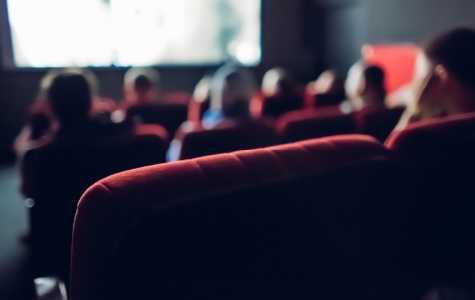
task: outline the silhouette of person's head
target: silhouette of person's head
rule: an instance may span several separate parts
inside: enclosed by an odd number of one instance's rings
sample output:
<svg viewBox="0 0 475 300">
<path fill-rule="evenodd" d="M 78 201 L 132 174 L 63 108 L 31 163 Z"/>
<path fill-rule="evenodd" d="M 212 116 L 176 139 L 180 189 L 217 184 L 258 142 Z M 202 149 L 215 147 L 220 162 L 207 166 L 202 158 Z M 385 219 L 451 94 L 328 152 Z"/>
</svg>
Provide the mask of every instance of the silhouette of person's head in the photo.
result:
<svg viewBox="0 0 475 300">
<path fill-rule="evenodd" d="M 293 90 L 294 84 L 292 76 L 289 72 L 282 68 L 274 68 L 269 70 L 268 70 L 264 76 L 262 84 L 262 91 L 265 96 L 270 97 L 280 95 L 289 95 L 293 94 Z"/>
<path fill-rule="evenodd" d="M 66 73 L 54 78 L 49 88 L 47 97 L 52 111 L 62 128 L 72 126 L 84 122 L 88 119 L 92 103 L 91 89 L 85 77 L 80 74 Z"/>
<path fill-rule="evenodd" d="M 211 87 L 211 110 L 220 110 L 224 118 L 244 118 L 249 117 L 250 113 L 249 109 L 249 105 L 254 89 L 254 84 L 252 75 L 245 69 L 232 65 L 226 65 L 217 70 L 213 77 Z"/>
<path fill-rule="evenodd" d="M 360 109 L 370 104 L 384 105 L 386 96 L 385 81 L 385 74 L 383 69 L 376 65 L 369 65 L 362 61 L 358 61 L 350 68 L 345 85 L 347 96 L 355 109 Z"/>
<path fill-rule="evenodd" d="M 415 107 L 415 114 L 419 114 L 421 119 L 467 112 L 475 110 L 475 30 L 466 28 L 457 28 L 436 36 L 426 42 L 422 46 L 422 50 L 419 54 L 416 65 L 416 73 L 414 82 L 416 92 Z"/>
<path fill-rule="evenodd" d="M 344 82 L 335 70 L 326 70 L 320 75 L 310 88 L 311 89 L 311 93 L 316 94 L 344 94 Z"/>
<path fill-rule="evenodd" d="M 131 67 L 126 73 L 124 77 L 124 86 L 125 100 L 128 105 L 132 105 L 149 103 L 158 100 L 160 75 L 154 68 L 148 67 Z"/>
</svg>

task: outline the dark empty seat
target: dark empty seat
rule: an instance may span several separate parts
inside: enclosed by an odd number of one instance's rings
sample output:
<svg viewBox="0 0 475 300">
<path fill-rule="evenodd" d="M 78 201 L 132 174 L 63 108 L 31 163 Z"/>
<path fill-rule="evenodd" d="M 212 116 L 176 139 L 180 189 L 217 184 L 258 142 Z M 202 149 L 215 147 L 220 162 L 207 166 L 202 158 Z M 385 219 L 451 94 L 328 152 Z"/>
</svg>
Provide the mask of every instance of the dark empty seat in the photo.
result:
<svg viewBox="0 0 475 300">
<path fill-rule="evenodd" d="M 248 120 L 246 121 L 225 121 L 214 129 L 205 129 L 195 122 L 188 122 L 183 125 L 174 142 L 178 141 L 182 144 L 179 156 L 179 160 L 194 158 L 213 154 L 226 153 L 234 151 L 252 149 L 275 145 L 275 138 L 272 126 L 261 120 Z"/>
<path fill-rule="evenodd" d="M 45 141 L 40 145 L 26 152 L 21 164 L 22 172 L 22 189 L 25 196 L 34 199 L 34 204 L 30 209 L 30 237 L 32 248 L 37 259 L 39 275 L 60 275 L 67 281 L 70 251 L 71 231 L 77 204 L 81 196 L 91 184 L 112 174 L 135 168 L 164 162 L 167 142 L 166 130 L 157 125 L 140 125 L 123 134 L 110 136 L 89 136 L 59 139 L 50 141 Z"/>
<path fill-rule="evenodd" d="M 355 112 L 354 113 L 357 129 L 358 133 L 370 135 L 376 138 L 383 143 L 394 129 L 399 121 L 404 111 L 404 107 L 400 107 L 389 109 L 382 107 L 367 107 Z"/>
<path fill-rule="evenodd" d="M 298 110 L 303 108 L 303 98 L 299 96 L 295 95 L 277 95 L 279 96 L 268 97 L 264 97 L 262 101 L 262 116 L 272 117 L 276 118 L 287 112 Z"/>
<path fill-rule="evenodd" d="M 171 139 L 181 124 L 187 120 L 188 108 L 187 104 L 177 103 L 162 104 L 156 103 L 150 103 L 148 104 L 142 104 L 133 106 L 127 109 L 126 121 L 142 124 L 157 124 L 163 126 L 169 134 Z"/>
<path fill-rule="evenodd" d="M 320 108 L 308 110 L 303 110 L 291 112 L 284 115 L 277 120 L 275 125 L 276 131 L 280 139 L 284 142 L 292 142 L 321 137 L 334 135 L 355 133 L 356 130 L 353 118 L 351 114 L 342 114 L 338 106 L 332 106 L 334 107 Z"/>
<path fill-rule="evenodd" d="M 340 136 L 266 148 L 211 156 L 138 169 L 115 175 L 97 183 L 88 190 L 79 203 L 73 233 L 71 287 L 71 300 L 114 299 L 325 299 L 380 299 L 386 276 L 385 257 L 392 240 L 402 193 L 401 172 L 384 147 L 368 136 Z"/>
<path fill-rule="evenodd" d="M 315 94 L 313 101 L 313 106 L 316 107 L 323 107 L 334 106 L 338 105 L 346 99 L 346 95 L 343 93 L 323 93 L 319 94 Z"/>
<path fill-rule="evenodd" d="M 441 286 L 454 286 L 472 288 L 475 277 L 475 217 L 475 193 L 474 189 L 475 175 L 475 113 L 461 115 L 431 120 L 414 124 L 403 131 L 394 133 L 390 136 L 386 144 L 406 165 L 414 193 L 411 209 L 412 214 L 407 223 L 400 246 L 397 250 L 399 257 L 393 264 L 399 268 L 399 273 L 410 274 L 402 287 L 409 288 Z"/>
</svg>

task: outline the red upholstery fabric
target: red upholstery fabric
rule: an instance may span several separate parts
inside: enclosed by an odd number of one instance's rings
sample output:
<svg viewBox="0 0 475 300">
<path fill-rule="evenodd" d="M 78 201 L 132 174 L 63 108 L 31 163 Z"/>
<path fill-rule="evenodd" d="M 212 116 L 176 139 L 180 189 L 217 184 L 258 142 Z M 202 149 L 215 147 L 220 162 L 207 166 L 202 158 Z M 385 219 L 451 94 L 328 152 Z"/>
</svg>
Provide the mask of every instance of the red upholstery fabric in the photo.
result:
<svg viewBox="0 0 475 300">
<path fill-rule="evenodd" d="M 277 120 L 275 125 L 276 131 L 282 142 L 292 142 L 309 139 L 334 135 L 355 133 L 356 130 L 353 118 L 351 114 L 342 114 L 338 105 L 332 107 L 321 108 L 309 110 L 303 110 L 291 112 L 284 115 Z"/>
<path fill-rule="evenodd" d="M 262 100 L 262 116 L 272 117 L 276 118 L 287 112 L 298 110 L 303 108 L 303 98 L 299 96 L 295 95 L 286 96 L 282 95 L 283 96 L 264 97 Z"/>
<path fill-rule="evenodd" d="M 475 226 L 473 215 L 475 209 L 473 185 L 475 178 L 475 112 L 457 116 L 441 118 L 415 124 L 400 132 L 393 133 L 386 142 L 387 147 L 400 157 L 407 167 L 414 196 L 411 208 L 411 215 L 403 232 L 400 247 L 394 251 L 400 255 L 395 262 L 401 273 L 410 274 L 408 282 L 416 283 L 427 288 L 436 285 L 453 285 L 466 288 L 471 287 L 475 277 L 473 270 L 475 264 L 473 230 Z"/>
<path fill-rule="evenodd" d="M 190 101 L 188 105 L 188 121 L 197 122 L 201 122 L 205 113 L 210 107 L 210 97 L 207 97 L 205 100 L 200 102 L 194 99 L 194 98 L 190 99 Z"/>
<path fill-rule="evenodd" d="M 163 126 L 169 134 L 171 139 L 181 124 L 187 120 L 188 108 L 187 104 L 175 103 L 165 104 L 152 103 L 148 104 L 143 104 L 130 107 L 127 110 L 126 121 L 142 124 L 157 124 Z"/>
<path fill-rule="evenodd" d="M 274 133 L 271 126 L 262 120 L 237 121 L 229 120 L 225 120 L 213 129 L 205 129 L 195 122 L 190 122 L 184 123 L 178 132 L 175 139 L 181 142 L 181 148 L 179 156 L 179 160 L 194 158 L 213 154 L 226 153 L 234 151 L 252 149 L 275 145 Z"/>
<path fill-rule="evenodd" d="M 35 199 L 35 204 L 30 210 L 30 231 L 31 243 L 34 253 L 45 266 L 38 266 L 43 275 L 47 275 L 60 273 L 67 281 L 70 251 L 71 233 L 74 216 L 78 200 L 90 185 L 99 180 L 115 173 L 143 166 L 165 162 L 166 140 L 166 131 L 158 125 L 140 125 L 122 134 L 110 136 L 103 136 L 63 137 L 46 142 L 26 152 L 21 162 L 22 176 L 22 190 L 26 197 Z"/>
<path fill-rule="evenodd" d="M 385 144 L 390 149 L 406 160 L 411 163 L 415 163 L 424 161 L 428 161 L 436 156 L 441 156 L 446 151 L 454 151 L 454 143 L 458 143 L 465 140 L 468 141 L 472 139 L 472 136 L 475 131 L 475 113 L 469 113 L 448 117 L 440 118 L 413 124 L 406 129 L 400 132 L 395 132 L 391 134 Z M 440 158 L 451 159 L 451 157 Z"/>
<path fill-rule="evenodd" d="M 370 135 L 376 138 L 381 142 L 384 143 L 399 121 L 405 109 L 402 107 L 387 109 L 383 107 L 372 107 L 370 106 L 355 112 L 354 116 L 356 123 L 358 133 Z"/>
<path fill-rule="evenodd" d="M 101 277 L 106 267 L 108 256 L 123 232 L 129 227 L 136 217 L 157 204 L 167 202 L 201 193 L 223 190 L 249 184 L 253 184 L 310 172 L 322 171 L 369 159 L 387 157 L 388 151 L 371 137 L 354 135 L 355 136 L 342 136 L 320 139 L 256 150 L 252 150 L 211 156 L 142 168 L 117 174 L 102 180 L 91 187 L 83 196 L 79 202 L 74 225 L 71 267 L 71 300 L 85 300 L 96 299 L 97 291 L 101 286 Z"/>
</svg>

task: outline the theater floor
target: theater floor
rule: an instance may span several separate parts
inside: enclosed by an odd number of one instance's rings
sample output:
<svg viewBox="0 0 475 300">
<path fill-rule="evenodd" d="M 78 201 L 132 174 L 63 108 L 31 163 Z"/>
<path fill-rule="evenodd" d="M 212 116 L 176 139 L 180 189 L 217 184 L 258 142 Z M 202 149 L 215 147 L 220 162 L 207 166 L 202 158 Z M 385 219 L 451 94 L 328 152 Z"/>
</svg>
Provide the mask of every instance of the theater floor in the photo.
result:
<svg viewBox="0 0 475 300">
<path fill-rule="evenodd" d="M 29 253 L 27 245 L 24 241 L 24 236 L 27 231 L 28 224 L 27 211 L 23 203 L 23 199 L 21 195 L 18 191 L 19 183 L 19 177 L 18 172 L 13 164 L 7 165 L 0 165 L 0 299 L 4 300 L 23 299 L 27 300 L 32 299 L 33 280 L 29 270 Z"/>
</svg>

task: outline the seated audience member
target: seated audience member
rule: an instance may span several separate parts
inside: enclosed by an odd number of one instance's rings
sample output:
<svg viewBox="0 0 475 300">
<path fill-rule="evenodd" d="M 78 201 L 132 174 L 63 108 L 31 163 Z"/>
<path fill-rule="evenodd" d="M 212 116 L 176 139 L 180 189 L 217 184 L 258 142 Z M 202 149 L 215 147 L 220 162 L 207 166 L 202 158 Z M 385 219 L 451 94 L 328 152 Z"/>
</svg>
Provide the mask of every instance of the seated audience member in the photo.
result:
<svg viewBox="0 0 475 300">
<path fill-rule="evenodd" d="M 317 79 L 317 80 L 309 83 L 306 88 L 306 107 L 321 107 L 338 105 L 346 99 L 345 91 L 344 80 L 342 80 L 334 70 L 327 70 L 322 73 Z"/>
<path fill-rule="evenodd" d="M 17 155 L 20 156 L 30 147 L 32 142 L 41 138 L 49 133 L 51 129 L 52 121 L 51 114 L 47 100 L 47 93 L 53 79 L 61 73 L 61 69 L 52 69 L 46 73 L 40 82 L 38 95 L 35 100 L 28 109 L 25 125 L 15 140 L 13 147 Z"/>
<path fill-rule="evenodd" d="M 224 124 L 250 120 L 251 116 L 249 106 L 255 87 L 252 75 L 245 69 L 230 64 L 222 67 L 216 71 L 211 83 L 211 97 L 210 108 L 205 114 L 202 123 L 203 127 L 207 129 L 218 128 Z"/>
<path fill-rule="evenodd" d="M 27 150 L 21 158 L 20 164 L 21 178 L 21 191 L 25 197 L 34 199 L 34 205 L 29 209 L 30 221 L 30 230 L 29 241 L 32 252 L 35 271 L 42 275 L 56 274 L 67 281 L 69 270 L 69 266 L 72 224 L 78 201 L 89 186 L 100 179 L 126 170 L 164 162 L 167 137 L 166 131 L 162 127 L 151 125 L 130 126 L 126 124 L 103 123 L 93 116 L 93 99 L 91 86 L 83 74 L 65 73 L 54 78 L 47 92 L 47 99 L 54 122 L 50 133 Z"/>
<path fill-rule="evenodd" d="M 53 80 L 48 92 L 48 99 L 51 110 L 57 122 L 57 135 L 70 135 L 79 134 L 88 131 L 91 123 L 92 93 L 90 86 L 85 77 L 79 74 L 70 74 L 66 73 L 58 76 Z"/>
<path fill-rule="evenodd" d="M 171 144 L 167 154 L 167 161 L 174 161 L 179 160 L 182 150 L 182 143 L 185 136 L 195 132 L 199 132 L 217 129 L 223 130 L 236 129 L 241 131 L 252 130 L 249 135 L 249 140 L 253 140 L 256 135 L 261 137 L 261 132 L 267 132 L 272 135 L 271 130 L 267 131 L 267 124 L 254 120 L 250 113 L 249 104 L 254 91 L 254 83 L 252 75 L 245 69 L 230 64 L 222 67 L 216 71 L 211 81 L 211 97 L 210 108 L 205 114 L 201 124 L 194 122 L 187 122 L 183 124 Z M 221 140 L 220 145 L 223 150 L 227 146 L 234 149 L 234 145 L 223 145 L 227 143 Z M 267 143 L 265 136 L 262 142 L 263 144 Z M 243 150 L 239 148 L 230 151 Z M 201 145 L 202 148 L 207 145 Z M 249 147 L 241 145 L 245 148 Z"/>
<path fill-rule="evenodd" d="M 374 65 L 366 65 L 363 61 L 359 61 L 350 68 L 347 79 L 345 83 L 346 93 L 348 98 L 348 102 L 343 103 L 341 107 L 343 112 L 352 111 L 356 111 L 364 109 L 372 109 L 385 108 L 386 90 L 384 84 L 385 76 L 384 71 L 381 67 Z"/>
<path fill-rule="evenodd" d="M 475 111 L 475 75 L 473 71 L 475 67 L 475 30 L 466 28 L 457 28 L 439 35 L 431 39 L 423 45 L 416 62 L 416 72 L 413 83 L 416 95 L 414 101 L 408 105 L 407 109 L 397 126 L 397 130 L 404 129 L 409 123 L 440 117 L 450 116 Z"/>
<path fill-rule="evenodd" d="M 119 123 L 125 120 L 125 124 L 157 124 L 163 126 L 172 137 L 178 127 L 187 120 L 189 93 L 178 93 L 174 95 L 174 99 L 167 99 L 166 95 L 161 95 L 159 89 L 159 83 L 160 75 L 155 69 L 148 67 L 132 67 L 126 73 L 124 79 L 124 97 L 121 109 L 116 111 L 111 115 L 114 122 Z"/>
<path fill-rule="evenodd" d="M 110 123 L 110 113 L 116 109 L 116 105 L 114 101 L 110 99 L 97 96 L 98 90 L 98 84 L 97 79 L 94 74 L 90 70 L 79 68 L 68 68 L 66 69 L 53 69 L 47 72 L 40 82 L 39 92 L 35 101 L 29 109 L 27 116 L 26 124 L 14 142 L 14 151 L 20 156 L 30 146 L 30 142 L 37 140 L 48 134 L 53 130 L 52 125 L 54 122 L 54 118 L 51 113 L 48 100 L 48 91 L 54 79 L 58 76 L 66 73 L 83 75 L 90 87 L 92 96 L 91 116 L 101 122 L 106 123 Z"/>
<path fill-rule="evenodd" d="M 160 77 L 159 73 L 154 69 L 149 67 L 132 67 L 124 74 L 124 96 L 120 104 L 121 108 L 114 111 L 111 115 L 112 122 L 119 123 L 126 119 L 128 109 L 154 103 L 158 101 L 159 95 L 158 82 L 159 84 Z"/>
<path fill-rule="evenodd" d="M 346 84 L 347 88 L 347 93 L 349 100 L 340 106 L 342 112 L 352 112 L 358 134 L 359 133 L 370 135 L 376 138 L 381 142 L 385 141 L 389 135 L 394 129 L 402 115 L 404 108 L 398 107 L 388 108 L 386 99 L 387 95 L 385 85 L 385 72 L 381 67 L 374 65 L 368 65 L 360 61 L 355 64 L 350 70 Z"/>
<path fill-rule="evenodd" d="M 188 121 L 201 122 L 205 112 L 209 109 L 210 105 L 211 87 L 211 82 L 212 76 L 205 76 L 200 80 L 196 86 L 192 97 L 189 103 L 188 108 Z"/>
<path fill-rule="evenodd" d="M 262 102 L 261 115 L 263 116 L 278 117 L 284 113 L 295 110 L 301 109 L 303 106 L 303 101 L 302 97 L 298 96 L 294 89 L 294 83 L 292 77 L 289 72 L 281 68 L 275 68 L 268 70 L 263 79 L 262 86 L 263 99 Z"/>
<path fill-rule="evenodd" d="M 160 75 L 156 70 L 150 67 L 131 67 L 126 73 L 124 77 L 124 103 L 127 108 L 136 105 L 152 103 L 158 101 L 160 96 L 159 89 L 159 85 Z"/>
</svg>

